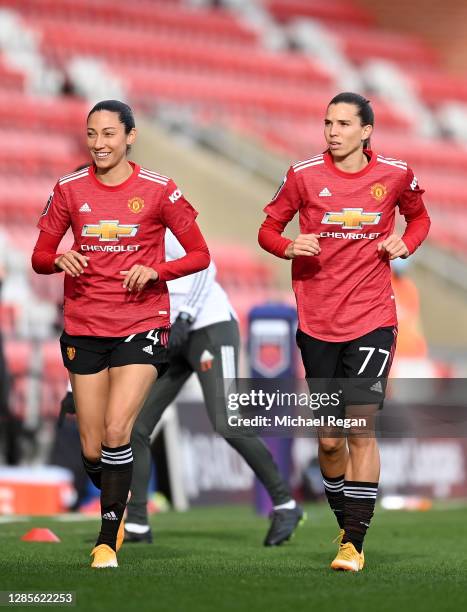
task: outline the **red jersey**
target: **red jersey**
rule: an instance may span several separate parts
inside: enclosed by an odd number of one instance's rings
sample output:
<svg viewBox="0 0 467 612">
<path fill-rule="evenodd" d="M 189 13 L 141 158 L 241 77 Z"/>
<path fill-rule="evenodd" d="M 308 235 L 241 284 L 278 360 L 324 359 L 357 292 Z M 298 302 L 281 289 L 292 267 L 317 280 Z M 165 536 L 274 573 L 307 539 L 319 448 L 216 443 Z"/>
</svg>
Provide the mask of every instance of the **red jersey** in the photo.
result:
<svg viewBox="0 0 467 612">
<path fill-rule="evenodd" d="M 153 267 L 165 260 L 164 238 L 166 226 L 177 236 L 187 231 L 195 220 L 197 213 L 171 179 L 131 163 L 134 171 L 125 182 L 116 186 L 107 186 L 96 178 L 93 166 L 63 177 L 56 184 L 38 224 L 40 230 L 62 237 L 71 225 L 74 238 L 73 250 L 89 257 L 88 266 L 79 277 L 65 276 L 64 303 L 65 331 L 71 335 L 88 335 L 108 337 L 121 337 L 170 324 L 168 290 L 165 282 L 149 282 L 140 293 L 131 293 L 123 288 L 124 275 L 119 272 L 129 270 L 135 263 Z"/>
<path fill-rule="evenodd" d="M 292 263 L 292 282 L 297 304 L 299 326 L 302 331 L 321 340 L 336 342 L 355 339 L 379 327 L 397 325 L 397 319 L 388 258 L 377 251 L 377 245 L 394 231 L 396 205 L 409 223 L 423 218 L 421 234 L 415 236 L 407 231 L 402 238 L 411 254 L 428 233 L 429 220 L 422 198 L 424 191 L 420 189 L 412 171 L 405 162 L 377 155 L 371 151 L 365 151 L 369 158 L 369 164 L 357 173 L 347 173 L 336 168 L 328 152 L 296 164 L 290 168 L 277 194 L 264 210 L 278 225 L 278 236 L 298 211 L 301 234 L 318 234 L 321 251 L 318 256 L 297 256 Z M 278 252 L 268 249 L 282 257 L 288 241 L 279 237 Z"/>
</svg>

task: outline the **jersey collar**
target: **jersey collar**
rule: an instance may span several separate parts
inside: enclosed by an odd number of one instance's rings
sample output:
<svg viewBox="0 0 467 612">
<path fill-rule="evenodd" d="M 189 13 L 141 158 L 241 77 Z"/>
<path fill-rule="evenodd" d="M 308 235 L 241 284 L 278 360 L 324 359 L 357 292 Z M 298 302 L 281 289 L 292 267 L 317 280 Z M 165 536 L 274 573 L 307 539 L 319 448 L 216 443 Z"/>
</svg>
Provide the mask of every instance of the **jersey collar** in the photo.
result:
<svg viewBox="0 0 467 612">
<path fill-rule="evenodd" d="M 96 177 L 95 172 L 95 168 L 94 164 L 91 165 L 89 175 L 94 183 L 100 188 L 107 191 L 118 191 L 123 189 L 133 182 L 138 175 L 140 170 L 140 166 L 132 161 L 128 161 L 133 168 L 133 173 L 123 182 L 117 185 L 110 186 L 103 183 Z"/>
<path fill-rule="evenodd" d="M 326 167 L 331 170 L 334 174 L 347 179 L 353 179 L 361 177 L 365 175 L 375 166 L 377 159 L 377 155 L 371 150 L 365 149 L 364 152 L 370 159 L 368 164 L 361 170 L 357 172 L 353 173 L 345 172 L 341 170 L 335 166 L 331 155 L 328 149 L 324 153 L 324 159 Z"/>
</svg>

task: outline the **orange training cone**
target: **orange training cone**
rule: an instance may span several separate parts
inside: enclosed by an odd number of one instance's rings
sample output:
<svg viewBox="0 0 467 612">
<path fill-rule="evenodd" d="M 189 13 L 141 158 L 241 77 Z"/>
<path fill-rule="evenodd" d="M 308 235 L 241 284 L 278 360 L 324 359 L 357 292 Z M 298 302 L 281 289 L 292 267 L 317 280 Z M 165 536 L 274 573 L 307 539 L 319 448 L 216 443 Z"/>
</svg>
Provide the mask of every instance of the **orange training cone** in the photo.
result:
<svg viewBox="0 0 467 612">
<path fill-rule="evenodd" d="M 21 541 L 34 542 L 60 542 L 61 540 L 50 530 L 46 528 L 33 528 L 28 532 L 21 537 Z"/>
</svg>

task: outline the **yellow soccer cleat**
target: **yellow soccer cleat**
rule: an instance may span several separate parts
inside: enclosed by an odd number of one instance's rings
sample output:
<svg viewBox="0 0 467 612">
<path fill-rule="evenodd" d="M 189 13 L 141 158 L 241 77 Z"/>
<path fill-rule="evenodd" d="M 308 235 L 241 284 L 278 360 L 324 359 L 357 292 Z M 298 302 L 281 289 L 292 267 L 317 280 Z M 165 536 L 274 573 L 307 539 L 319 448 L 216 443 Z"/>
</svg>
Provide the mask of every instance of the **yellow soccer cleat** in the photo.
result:
<svg viewBox="0 0 467 612">
<path fill-rule="evenodd" d="M 340 545 L 338 553 L 336 557 L 331 564 L 331 568 L 335 570 L 340 570 L 357 572 L 363 569 L 364 565 L 364 553 L 359 553 L 351 542 L 347 542 Z"/>
<path fill-rule="evenodd" d="M 93 549 L 91 553 L 94 558 L 91 567 L 96 568 L 109 568 L 118 567 L 116 552 L 109 546 L 105 544 L 100 544 Z"/>
<path fill-rule="evenodd" d="M 117 534 L 116 541 L 116 551 L 118 552 L 123 544 L 125 532 L 125 524 L 123 519 L 122 517 Z"/>
</svg>

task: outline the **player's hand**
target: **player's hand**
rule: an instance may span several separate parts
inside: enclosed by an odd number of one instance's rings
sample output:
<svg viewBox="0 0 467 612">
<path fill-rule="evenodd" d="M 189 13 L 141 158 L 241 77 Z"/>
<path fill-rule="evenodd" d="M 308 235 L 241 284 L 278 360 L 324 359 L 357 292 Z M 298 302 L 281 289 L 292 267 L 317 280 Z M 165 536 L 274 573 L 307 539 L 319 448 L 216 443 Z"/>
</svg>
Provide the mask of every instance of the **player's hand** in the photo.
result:
<svg viewBox="0 0 467 612">
<path fill-rule="evenodd" d="M 185 316 L 185 317 L 179 315 L 170 328 L 170 332 L 168 345 L 168 349 L 171 356 L 179 354 L 183 349 L 189 337 L 190 330 L 193 320 L 189 317 Z"/>
<path fill-rule="evenodd" d="M 293 259 L 298 256 L 307 256 L 318 255 L 321 251 L 317 234 L 300 234 L 293 242 L 289 244 L 285 252 L 286 257 L 289 259 Z"/>
<path fill-rule="evenodd" d="M 135 291 L 140 292 L 149 281 L 157 281 L 158 275 L 156 271 L 151 267 L 137 264 L 134 264 L 129 271 L 121 271 L 120 274 L 125 275 L 123 282 L 123 288 L 131 292 Z"/>
<path fill-rule="evenodd" d="M 78 252 L 71 250 L 59 256 L 54 261 L 56 267 L 62 270 L 67 274 L 73 277 L 77 277 L 84 272 L 84 268 L 88 266 L 89 257 L 85 256 Z"/>
<path fill-rule="evenodd" d="M 389 255 L 389 259 L 393 260 L 399 257 L 405 258 L 409 255 L 409 251 L 407 247 L 399 235 L 395 234 L 391 234 L 388 238 L 381 242 L 377 245 L 378 252 L 382 253 L 386 253 Z"/>
</svg>

